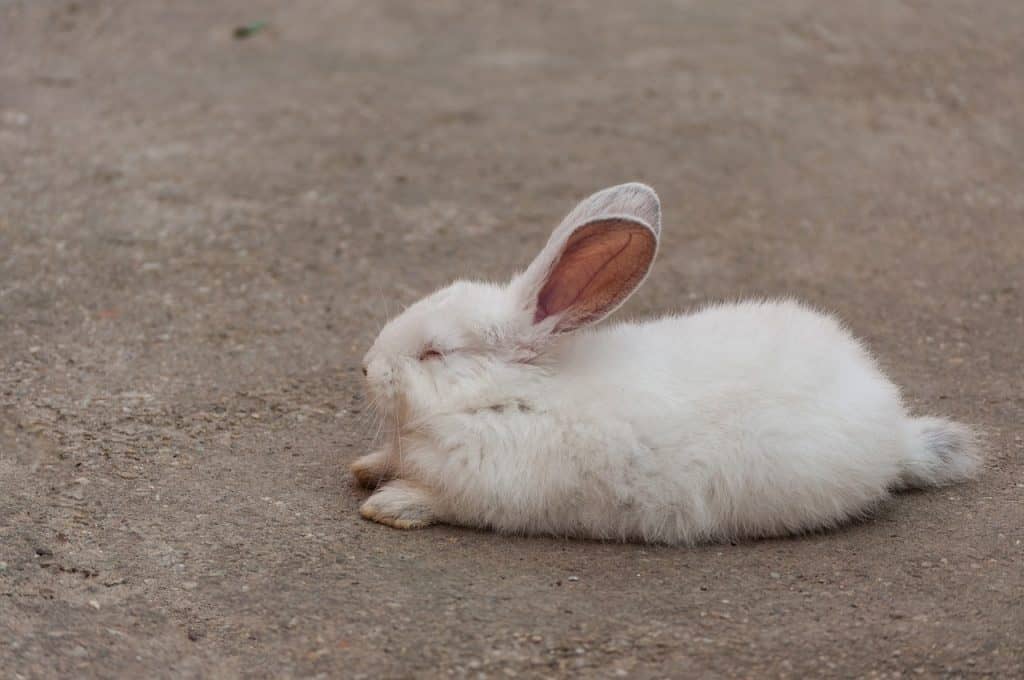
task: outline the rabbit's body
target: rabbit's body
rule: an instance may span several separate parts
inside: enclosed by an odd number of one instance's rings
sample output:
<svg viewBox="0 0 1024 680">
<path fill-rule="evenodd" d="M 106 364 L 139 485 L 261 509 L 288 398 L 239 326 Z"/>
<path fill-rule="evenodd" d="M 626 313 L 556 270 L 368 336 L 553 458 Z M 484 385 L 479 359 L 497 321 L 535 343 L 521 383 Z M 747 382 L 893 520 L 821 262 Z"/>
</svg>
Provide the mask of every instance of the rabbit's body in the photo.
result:
<svg viewBox="0 0 1024 680">
<path fill-rule="evenodd" d="M 457 316 L 460 306 L 485 309 L 493 317 L 447 328 L 433 344 L 460 345 L 459 350 L 394 359 L 371 364 L 371 383 L 391 385 L 377 395 L 390 403 L 397 422 L 393 446 L 358 462 L 354 470 L 365 482 L 394 477 L 363 505 L 364 516 L 406 528 L 439 521 L 508 531 L 678 543 L 791 533 L 827 527 L 865 512 L 897 488 L 949 482 L 968 476 L 976 462 L 969 429 L 944 420 L 909 418 L 895 388 L 860 344 L 833 319 L 790 301 L 741 303 L 711 307 L 694 314 L 569 333 L 534 334 L 538 321 L 510 323 L 523 301 L 537 295 L 529 270 L 507 288 L 460 282 L 442 299 L 428 298 L 406 312 L 412 329 L 445 308 Z M 381 345 L 418 347 L 397 326 L 377 340 Z M 602 274 L 605 258 L 585 270 L 576 289 Z M 539 308 L 557 307 L 560 298 L 541 289 Z M 605 252 L 632 247 L 632 237 L 614 242 Z M 492 338 L 487 352 L 465 338 Z M 424 373 L 425 365 L 432 371 L 443 360 L 445 372 Z"/>
</svg>

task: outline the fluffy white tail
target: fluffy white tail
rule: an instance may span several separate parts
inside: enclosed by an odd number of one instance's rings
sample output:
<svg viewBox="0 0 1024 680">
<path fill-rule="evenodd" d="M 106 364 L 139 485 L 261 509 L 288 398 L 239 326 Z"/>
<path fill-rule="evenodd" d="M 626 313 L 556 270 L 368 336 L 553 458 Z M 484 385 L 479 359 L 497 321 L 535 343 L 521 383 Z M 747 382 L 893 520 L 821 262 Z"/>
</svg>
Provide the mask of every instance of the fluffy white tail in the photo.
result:
<svg viewBox="0 0 1024 680">
<path fill-rule="evenodd" d="M 948 485 L 969 479 L 975 475 L 981 463 L 981 457 L 977 434 L 966 425 L 940 418 L 924 417 L 910 419 L 908 423 L 910 430 L 910 455 L 906 460 L 900 481 L 902 488 L 918 488 Z"/>
</svg>

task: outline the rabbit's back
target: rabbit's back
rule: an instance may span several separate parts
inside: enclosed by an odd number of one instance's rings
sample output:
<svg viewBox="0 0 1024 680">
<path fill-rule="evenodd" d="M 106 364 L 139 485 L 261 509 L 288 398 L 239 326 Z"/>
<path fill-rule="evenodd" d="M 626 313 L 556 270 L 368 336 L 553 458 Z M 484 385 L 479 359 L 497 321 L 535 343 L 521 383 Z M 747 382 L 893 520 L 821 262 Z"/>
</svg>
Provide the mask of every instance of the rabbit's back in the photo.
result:
<svg viewBox="0 0 1024 680">
<path fill-rule="evenodd" d="M 559 369 L 561 387 L 585 401 L 598 395 L 609 396 L 608 406 L 624 405 L 616 394 L 635 392 L 661 397 L 663 404 L 693 401 L 720 403 L 727 409 L 737 399 L 745 403 L 816 402 L 826 397 L 859 399 L 864 391 L 869 399 L 899 399 L 896 390 L 864 347 L 835 319 L 791 300 L 718 304 L 689 315 L 671 316 L 642 323 L 623 323 L 576 337 Z"/>
</svg>

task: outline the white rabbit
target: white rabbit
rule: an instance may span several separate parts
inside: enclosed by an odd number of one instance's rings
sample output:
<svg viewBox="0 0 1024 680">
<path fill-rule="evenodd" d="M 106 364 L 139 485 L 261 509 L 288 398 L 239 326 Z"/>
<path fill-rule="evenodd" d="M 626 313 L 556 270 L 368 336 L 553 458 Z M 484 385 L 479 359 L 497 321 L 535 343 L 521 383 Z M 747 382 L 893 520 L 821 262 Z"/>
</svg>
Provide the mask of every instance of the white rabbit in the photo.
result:
<svg viewBox="0 0 1024 680">
<path fill-rule="evenodd" d="M 944 485 L 969 478 L 979 465 L 978 447 L 969 427 L 942 419 L 909 417 L 894 386 L 881 372 L 868 352 L 836 320 L 791 301 L 761 301 L 711 306 L 695 314 L 589 329 L 621 304 L 644 281 L 656 253 L 660 231 L 660 204 L 650 187 L 634 183 L 606 189 L 585 200 L 569 214 L 531 265 L 507 285 L 459 281 L 417 302 L 384 327 L 363 361 L 371 395 L 392 428 L 387 448 L 356 460 L 351 469 L 358 482 L 377 489 L 361 507 L 362 516 L 401 529 L 441 522 L 514 532 L 684 544 L 796 533 L 828 527 L 870 511 L 894 489 Z"/>
</svg>

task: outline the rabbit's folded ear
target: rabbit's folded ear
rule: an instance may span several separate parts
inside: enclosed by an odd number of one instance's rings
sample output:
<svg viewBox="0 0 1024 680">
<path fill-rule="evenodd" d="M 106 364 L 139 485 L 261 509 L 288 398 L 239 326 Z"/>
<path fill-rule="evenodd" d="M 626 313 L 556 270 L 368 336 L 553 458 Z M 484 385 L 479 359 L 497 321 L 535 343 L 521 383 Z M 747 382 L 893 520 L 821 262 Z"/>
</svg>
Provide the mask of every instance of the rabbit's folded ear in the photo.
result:
<svg viewBox="0 0 1024 680">
<path fill-rule="evenodd" d="M 656 194 L 646 185 L 632 183 L 606 189 L 593 195 L 579 204 L 553 233 L 548 243 L 524 274 L 515 283 L 525 308 L 532 313 L 532 322 L 535 326 L 554 319 L 550 332 L 566 332 L 600 321 L 623 303 L 646 278 L 657 250 L 660 227 L 660 206 Z"/>
</svg>

